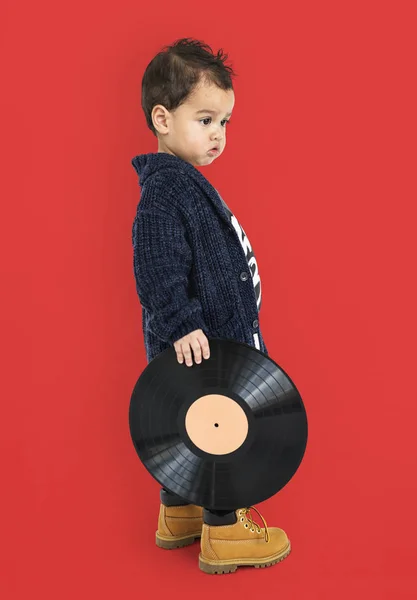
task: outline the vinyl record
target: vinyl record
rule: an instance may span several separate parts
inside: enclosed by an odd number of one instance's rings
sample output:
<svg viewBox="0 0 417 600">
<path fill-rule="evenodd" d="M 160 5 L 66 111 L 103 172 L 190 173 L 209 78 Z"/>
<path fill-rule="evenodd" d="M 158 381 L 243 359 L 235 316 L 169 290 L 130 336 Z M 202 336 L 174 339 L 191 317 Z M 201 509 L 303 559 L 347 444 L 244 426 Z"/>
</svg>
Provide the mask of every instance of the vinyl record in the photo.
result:
<svg viewBox="0 0 417 600">
<path fill-rule="evenodd" d="M 303 458 L 307 441 L 307 419 L 303 402 L 294 384 L 286 373 L 270 357 L 245 343 L 222 339 L 209 339 L 210 357 L 197 364 L 193 358 L 193 365 L 179 364 L 174 347 L 167 349 L 155 357 L 142 372 L 134 388 L 130 401 L 129 418 L 130 433 L 138 456 L 151 475 L 165 488 L 190 503 L 214 510 L 229 510 L 253 505 L 270 498 L 285 486 L 296 472 Z"/>
</svg>

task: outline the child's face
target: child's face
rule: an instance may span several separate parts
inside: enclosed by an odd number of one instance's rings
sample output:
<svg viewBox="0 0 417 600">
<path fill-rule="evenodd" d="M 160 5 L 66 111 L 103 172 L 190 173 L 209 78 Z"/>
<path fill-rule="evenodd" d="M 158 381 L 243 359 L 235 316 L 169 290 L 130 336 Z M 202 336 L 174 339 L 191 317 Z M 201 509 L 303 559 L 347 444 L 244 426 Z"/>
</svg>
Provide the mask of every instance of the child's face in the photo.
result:
<svg viewBox="0 0 417 600">
<path fill-rule="evenodd" d="M 166 152 L 177 156 L 196 166 L 202 166 L 210 164 L 223 152 L 226 144 L 226 134 L 227 122 L 233 109 L 235 100 L 233 90 L 224 91 L 213 84 L 201 84 L 185 102 L 175 110 L 171 112 L 167 111 L 162 105 L 157 105 L 153 110 L 154 123 L 158 133 L 158 152 Z M 214 146 L 218 146 L 218 153 L 209 152 Z"/>
</svg>

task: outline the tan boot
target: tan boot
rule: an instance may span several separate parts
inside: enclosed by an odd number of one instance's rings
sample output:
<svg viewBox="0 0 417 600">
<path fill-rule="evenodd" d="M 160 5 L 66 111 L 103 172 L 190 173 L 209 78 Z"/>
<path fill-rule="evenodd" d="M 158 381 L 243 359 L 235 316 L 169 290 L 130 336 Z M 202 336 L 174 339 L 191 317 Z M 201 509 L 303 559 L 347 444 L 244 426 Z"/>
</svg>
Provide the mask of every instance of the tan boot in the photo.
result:
<svg viewBox="0 0 417 600">
<path fill-rule="evenodd" d="M 201 538 L 201 532 L 203 520 L 202 517 L 203 508 L 199 506 L 189 504 L 182 506 L 166 506 L 161 502 L 158 523 L 158 529 L 156 533 L 156 545 L 162 548 L 169 549 L 183 547 L 193 543 L 197 539 Z"/>
<path fill-rule="evenodd" d="M 220 574 L 234 572 L 240 566 L 246 566 L 265 567 L 270 566 L 282 560 L 288 556 L 291 550 L 290 542 L 286 534 L 282 529 L 275 527 L 268 528 L 266 522 L 255 507 L 251 507 L 235 510 L 236 523 L 225 525 L 209 525 L 203 522 L 201 541 L 201 552 L 199 556 L 199 566 L 202 571 L 211 574 Z M 251 514 L 251 508 L 257 512 L 265 526 L 261 528 L 258 524 L 253 521 Z"/>
</svg>

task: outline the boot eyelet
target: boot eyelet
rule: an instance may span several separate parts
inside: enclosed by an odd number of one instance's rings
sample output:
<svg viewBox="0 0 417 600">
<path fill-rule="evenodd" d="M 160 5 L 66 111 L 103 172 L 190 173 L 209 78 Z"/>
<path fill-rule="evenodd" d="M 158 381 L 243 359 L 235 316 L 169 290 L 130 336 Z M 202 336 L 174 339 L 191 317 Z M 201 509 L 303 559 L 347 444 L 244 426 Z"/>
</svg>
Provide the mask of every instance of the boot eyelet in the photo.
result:
<svg viewBox="0 0 417 600">
<path fill-rule="evenodd" d="M 250 530 L 251 532 L 255 532 L 255 531 L 252 527 Z"/>
<path fill-rule="evenodd" d="M 242 510 L 239 510 L 238 514 L 239 516 L 242 515 Z"/>
<path fill-rule="evenodd" d="M 245 523 L 244 526 L 246 528 L 250 527 L 249 526 L 248 523 Z"/>
<path fill-rule="evenodd" d="M 242 518 L 241 516 L 240 521 L 243 522 L 244 520 L 243 516 Z"/>
</svg>

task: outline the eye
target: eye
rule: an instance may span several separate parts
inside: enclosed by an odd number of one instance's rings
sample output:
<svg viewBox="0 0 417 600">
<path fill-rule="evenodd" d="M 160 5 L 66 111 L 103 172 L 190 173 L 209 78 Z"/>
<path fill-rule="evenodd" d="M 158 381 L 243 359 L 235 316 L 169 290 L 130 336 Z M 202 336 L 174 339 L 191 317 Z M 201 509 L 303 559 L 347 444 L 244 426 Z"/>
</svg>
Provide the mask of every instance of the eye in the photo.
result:
<svg viewBox="0 0 417 600">
<path fill-rule="evenodd" d="M 211 121 L 211 117 L 207 117 L 202 119 L 201 118 L 200 122 L 209 120 L 210 121 Z M 230 123 L 230 119 L 226 119 L 222 121 L 225 123 Z"/>
</svg>

